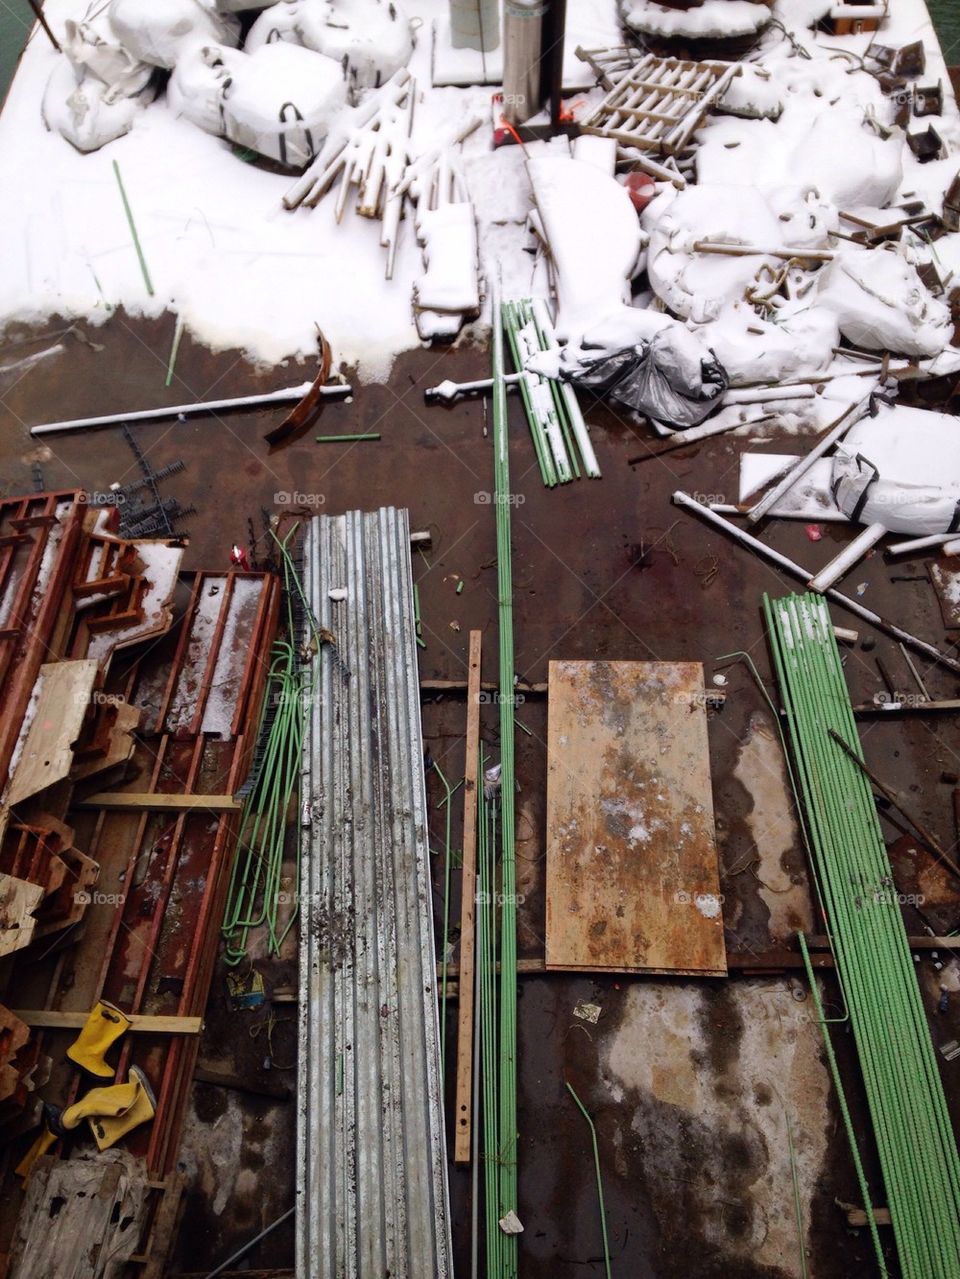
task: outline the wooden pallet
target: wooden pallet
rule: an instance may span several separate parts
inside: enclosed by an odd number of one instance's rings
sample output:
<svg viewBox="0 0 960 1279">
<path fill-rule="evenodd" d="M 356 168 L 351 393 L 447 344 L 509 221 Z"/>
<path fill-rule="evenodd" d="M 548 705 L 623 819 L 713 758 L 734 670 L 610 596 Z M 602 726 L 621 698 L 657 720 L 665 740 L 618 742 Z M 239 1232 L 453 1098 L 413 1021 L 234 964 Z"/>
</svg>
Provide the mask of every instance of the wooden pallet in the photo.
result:
<svg viewBox="0 0 960 1279">
<path fill-rule="evenodd" d="M 618 57 L 598 58 L 595 51 L 578 50 L 578 55 L 593 66 L 602 84 L 611 86 L 603 100 L 579 123 L 582 132 L 613 139 L 622 146 L 674 157 L 684 149 L 712 106 L 722 95 L 740 68 L 738 63 L 688 61 L 646 54 L 635 62 L 617 50 Z"/>
</svg>

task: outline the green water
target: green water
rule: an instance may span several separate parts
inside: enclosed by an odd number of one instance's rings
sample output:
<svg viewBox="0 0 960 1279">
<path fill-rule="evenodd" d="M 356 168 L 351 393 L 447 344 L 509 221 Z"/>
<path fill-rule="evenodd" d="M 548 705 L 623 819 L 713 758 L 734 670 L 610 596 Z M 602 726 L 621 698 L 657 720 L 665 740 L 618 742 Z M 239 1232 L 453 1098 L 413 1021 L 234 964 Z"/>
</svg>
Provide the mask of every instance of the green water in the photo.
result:
<svg viewBox="0 0 960 1279">
<path fill-rule="evenodd" d="M 960 0 L 928 0 L 928 5 L 935 25 L 948 67 L 960 65 Z"/>
<path fill-rule="evenodd" d="M 20 54 L 34 23 L 34 17 L 26 0 L 0 0 L 0 98 L 4 97 L 16 66 Z"/>
</svg>

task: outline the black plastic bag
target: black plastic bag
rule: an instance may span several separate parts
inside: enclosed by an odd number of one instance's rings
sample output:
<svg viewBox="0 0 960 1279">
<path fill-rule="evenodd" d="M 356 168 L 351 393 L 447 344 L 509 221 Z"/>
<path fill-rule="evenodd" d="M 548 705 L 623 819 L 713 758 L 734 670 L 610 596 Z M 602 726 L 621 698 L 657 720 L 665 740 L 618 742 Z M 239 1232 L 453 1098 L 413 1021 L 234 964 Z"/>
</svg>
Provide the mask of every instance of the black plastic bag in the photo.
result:
<svg viewBox="0 0 960 1279">
<path fill-rule="evenodd" d="M 701 423 L 719 406 L 730 381 L 726 372 L 711 350 L 712 359 L 701 361 L 698 384 L 690 385 L 677 368 L 666 343 L 660 343 L 655 336 L 651 341 L 600 356 L 567 375 L 571 382 L 644 415 L 658 424 L 671 429 L 684 429 Z"/>
</svg>

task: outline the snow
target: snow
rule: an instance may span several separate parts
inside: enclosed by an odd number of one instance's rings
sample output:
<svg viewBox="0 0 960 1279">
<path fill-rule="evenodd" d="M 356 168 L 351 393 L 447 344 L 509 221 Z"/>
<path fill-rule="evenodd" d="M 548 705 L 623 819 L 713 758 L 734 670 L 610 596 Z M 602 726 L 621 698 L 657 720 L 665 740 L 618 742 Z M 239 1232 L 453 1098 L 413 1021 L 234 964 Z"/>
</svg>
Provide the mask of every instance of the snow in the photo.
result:
<svg viewBox="0 0 960 1279">
<path fill-rule="evenodd" d="M 770 12 L 764 3 L 754 3 L 750 0 L 706 0 L 697 7 L 689 9 L 677 9 L 665 7 L 650 0 L 624 0 L 622 7 L 624 21 L 638 33 L 669 38 L 737 37 L 756 33 L 770 21 Z"/>
<path fill-rule="evenodd" d="M 584 331 L 630 301 L 629 281 L 635 272 L 644 239 L 631 201 L 624 187 L 592 163 L 560 157 L 530 159 L 527 168 L 557 274 L 559 299 L 556 329 L 561 340 L 578 340 Z"/>
<path fill-rule="evenodd" d="M 503 296 L 549 296 L 545 254 L 531 255 L 527 224 L 537 186 L 535 214 L 551 243 L 560 289 L 559 329 L 568 337 L 610 348 L 637 343 L 681 321 L 726 366 L 733 385 L 821 372 L 829 366 L 840 335 L 906 353 L 942 351 L 949 335 L 944 306 L 921 285 L 914 267 L 933 261 L 948 284 L 960 267 L 960 234 L 943 237 L 932 248 L 913 237 L 909 255 L 844 245 L 833 263 L 791 265 L 782 280 L 788 299 L 775 296 L 784 261 L 767 251 L 740 258 L 690 252 L 697 239 L 776 247 L 838 246 L 828 230 L 852 230 L 839 211 L 890 221 L 896 202 L 919 197 L 935 210 L 958 168 L 960 120 L 923 0 L 897 0 L 875 41 L 896 47 L 920 38 L 928 56 L 922 84 L 944 83 L 944 114 L 909 123 L 912 131 L 932 123 L 946 143 L 948 158 L 921 166 L 892 125 L 894 104 L 859 64 L 872 36 L 830 36 L 805 26 L 831 6 L 821 0 L 780 0 L 773 12 L 795 39 L 772 26 L 762 33 L 722 107 L 739 114 L 709 114 L 696 136 L 698 184 L 679 194 L 669 185 L 643 213 L 643 235 L 628 196 L 607 170 L 609 147 L 583 139 L 573 160 L 567 142 L 532 149 L 529 171 L 519 147 L 492 151 L 486 124 L 464 143 L 462 167 L 474 211 L 481 277 L 500 280 Z M 401 225 L 393 277 L 386 281 L 380 224 L 348 213 L 337 225 L 332 194 L 313 209 L 283 210 L 291 177 L 244 163 L 229 143 L 177 118 L 164 94 L 154 102 L 107 109 L 74 130 L 78 142 L 87 123 L 126 134 L 86 156 L 40 122 L 40 104 L 53 71 L 69 86 L 69 66 L 35 33 L 24 56 L 0 120 L 0 148 L 9 179 L 0 185 L 0 230 L 8 251 L 0 286 L 0 321 L 44 322 L 52 313 L 96 323 L 118 311 L 154 318 L 172 309 L 196 339 L 218 350 L 237 347 L 262 366 L 315 355 L 317 324 L 333 343 L 335 360 L 357 365 L 360 380 L 385 379 L 396 354 L 419 344 L 411 302 L 415 283 L 474 305 L 476 280 L 467 281 L 463 263 L 474 255 L 463 206 L 419 219 L 429 258 L 425 273 L 412 215 Z M 489 88 L 430 88 L 434 25 L 446 20 L 447 0 L 407 0 L 401 7 L 417 30 L 410 68 L 418 83 L 412 141 L 414 154 L 474 115 L 490 120 Z M 666 23 L 693 22 L 701 34 L 713 23 L 763 22 L 770 10 L 744 0 L 711 0 L 686 12 L 650 4 L 624 4 Z M 596 48 L 616 41 L 615 0 L 581 0 L 570 8 L 567 65 L 578 42 Z M 869 378 L 828 382 L 822 395 L 779 416 L 781 429 L 822 424 L 869 386 Z M 151 295 L 141 274 L 113 172 L 114 159 L 122 172 L 155 290 Z M 328 12 L 324 0 L 284 0 L 257 20 L 264 29 L 301 11 L 318 21 Z M 86 15 L 86 0 L 47 0 L 45 12 L 56 32 Z M 196 19 L 199 5 L 169 0 L 201 25 L 185 38 L 223 41 L 223 18 Z M 646 234 L 653 301 L 631 299 L 631 277 L 642 261 Z M 123 0 L 142 28 L 159 10 L 149 0 Z M 116 51 L 90 46 L 77 54 L 104 67 L 116 64 Z M 263 46 L 270 57 L 321 57 L 289 44 Z M 140 52 L 168 61 L 172 54 L 141 35 Z M 745 288 L 772 294 L 768 306 L 744 303 Z M 368 0 L 338 0 L 354 15 Z"/>
</svg>

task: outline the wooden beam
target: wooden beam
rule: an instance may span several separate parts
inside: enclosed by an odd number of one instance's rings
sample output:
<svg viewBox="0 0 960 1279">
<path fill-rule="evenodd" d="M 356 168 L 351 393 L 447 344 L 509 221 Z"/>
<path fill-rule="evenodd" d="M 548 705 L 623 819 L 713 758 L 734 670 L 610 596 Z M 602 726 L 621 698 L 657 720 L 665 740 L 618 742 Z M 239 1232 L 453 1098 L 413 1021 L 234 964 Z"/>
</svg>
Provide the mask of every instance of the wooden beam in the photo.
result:
<svg viewBox="0 0 960 1279">
<path fill-rule="evenodd" d="M 195 810 L 218 811 L 241 811 L 244 804 L 230 795 L 220 794 L 204 794 L 117 792 L 99 792 L 78 802 L 77 807 L 121 810 L 126 809 L 146 811 Z"/>
<path fill-rule="evenodd" d="M 127 1014 L 131 1031 L 142 1033 L 161 1034 L 199 1034 L 202 1027 L 202 1018 L 197 1016 L 156 1016 L 136 1014 Z M 31 1027 L 39 1029 L 64 1030 L 82 1029 L 90 1015 L 86 1012 L 65 1012 L 50 1010 L 19 1010 L 14 1010 L 14 1015 Z"/>
<path fill-rule="evenodd" d="M 478 761 L 480 737 L 481 648 L 482 632 L 470 631 L 464 794 L 464 827 L 462 851 L 461 926 L 460 937 L 460 982 L 461 996 L 459 1000 L 455 1114 L 455 1163 L 470 1162 L 472 1141 L 472 1100 L 475 973 L 475 919 L 478 790 Z"/>
</svg>

